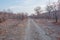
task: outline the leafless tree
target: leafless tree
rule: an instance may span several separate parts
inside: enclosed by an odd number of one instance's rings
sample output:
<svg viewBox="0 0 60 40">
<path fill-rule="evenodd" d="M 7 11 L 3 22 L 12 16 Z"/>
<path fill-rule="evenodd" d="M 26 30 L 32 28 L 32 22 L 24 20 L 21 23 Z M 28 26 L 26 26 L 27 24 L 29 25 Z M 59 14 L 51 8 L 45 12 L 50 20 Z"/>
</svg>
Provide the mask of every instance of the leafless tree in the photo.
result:
<svg viewBox="0 0 60 40">
<path fill-rule="evenodd" d="M 41 11 L 41 7 L 36 7 L 34 10 L 36 11 L 37 15 L 39 15 Z"/>
<path fill-rule="evenodd" d="M 57 12 L 57 6 L 55 2 L 54 3 L 48 6 L 47 6 L 46 10 L 48 11 L 49 15 L 50 18 L 51 13 L 54 12 L 53 15 L 55 17 L 56 23 L 58 21 Z"/>
<path fill-rule="evenodd" d="M 42 12 L 41 7 L 37 7 L 34 9 L 36 13 L 38 18 L 40 18 L 40 13 Z"/>
<path fill-rule="evenodd" d="M 53 11 L 53 6 L 51 5 L 47 5 L 46 9 L 48 13 L 48 17 L 50 20 L 52 9 Z"/>
<path fill-rule="evenodd" d="M 55 19 L 57 24 L 58 19 L 57 14 L 57 6 L 54 2 L 53 4 L 53 8 Z"/>
</svg>

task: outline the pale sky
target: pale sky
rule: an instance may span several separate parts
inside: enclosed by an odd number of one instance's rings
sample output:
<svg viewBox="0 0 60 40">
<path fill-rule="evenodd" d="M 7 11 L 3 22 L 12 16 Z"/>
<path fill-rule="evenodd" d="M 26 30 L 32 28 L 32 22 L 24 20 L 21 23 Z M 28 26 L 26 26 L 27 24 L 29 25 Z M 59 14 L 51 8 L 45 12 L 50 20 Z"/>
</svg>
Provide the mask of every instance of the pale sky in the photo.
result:
<svg viewBox="0 0 60 40">
<path fill-rule="evenodd" d="M 38 7 L 36 6 L 41 6 L 44 11 L 44 7 L 48 4 L 49 0 L 0 0 L 0 10 L 4 10 L 5 8 L 5 10 L 9 9 L 14 12 L 25 12 L 30 13 L 28 14 L 34 13 L 34 8 Z M 50 0 L 51 4 L 53 2 L 57 2 L 57 0 Z"/>
</svg>

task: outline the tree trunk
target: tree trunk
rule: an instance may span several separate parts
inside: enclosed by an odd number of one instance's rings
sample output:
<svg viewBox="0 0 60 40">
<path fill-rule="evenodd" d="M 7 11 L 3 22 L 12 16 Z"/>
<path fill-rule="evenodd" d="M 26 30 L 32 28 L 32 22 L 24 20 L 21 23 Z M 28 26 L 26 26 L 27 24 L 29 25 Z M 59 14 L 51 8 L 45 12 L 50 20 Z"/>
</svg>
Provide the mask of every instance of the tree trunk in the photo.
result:
<svg viewBox="0 0 60 40">
<path fill-rule="evenodd" d="M 55 11 L 55 16 L 56 24 L 58 22 L 57 13 L 57 11 Z"/>
</svg>

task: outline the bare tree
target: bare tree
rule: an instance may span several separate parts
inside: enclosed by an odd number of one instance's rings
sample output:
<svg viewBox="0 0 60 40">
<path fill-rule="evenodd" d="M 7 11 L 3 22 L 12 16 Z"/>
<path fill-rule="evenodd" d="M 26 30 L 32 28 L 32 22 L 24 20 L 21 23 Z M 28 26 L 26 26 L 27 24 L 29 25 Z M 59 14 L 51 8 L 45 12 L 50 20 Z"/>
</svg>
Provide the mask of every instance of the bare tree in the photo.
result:
<svg viewBox="0 0 60 40">
<path fill-rule="evenodd" d="M 41 11 L 41 7 L 36 7 L 34 10 L 36 11 L 37 15 L 39 15 Z"/>
<path fill-rule="evenodd" d="M 48 13 L 48 17 L 50 20 L 50 16 L 53 9 L 53 6 L 51 5 L 47 5 L 46 10 Z"/>
<path fill-rule="evenodd" d="M 49 19 L 51 14 L 52 16 L 51 12 L 52 13 L 55 14 L 53 16 L 55 17 L 56 23 L 58 21 L 57 12 L 57 6 L 55 2 L 54 3 L 48 6 L 47 6 L 46 10 L 47 10 L 49 14 Z M 55 13 L 53 13 L 53 12 L 54 12 Z"/>
<path fill-rule="evenodd" d="M 57 7 L 56 3 L 53 3 L 53 9 L 56 22 L 57 23 L 58 22 L 57 11 Z"/>
<path fill-rule="evenodd" d="M 34 9 L 36 13 L 38 18 L 40 18 L 40 13 L 42 12 L 41 7 L 37 7 Z"/>
</svg>

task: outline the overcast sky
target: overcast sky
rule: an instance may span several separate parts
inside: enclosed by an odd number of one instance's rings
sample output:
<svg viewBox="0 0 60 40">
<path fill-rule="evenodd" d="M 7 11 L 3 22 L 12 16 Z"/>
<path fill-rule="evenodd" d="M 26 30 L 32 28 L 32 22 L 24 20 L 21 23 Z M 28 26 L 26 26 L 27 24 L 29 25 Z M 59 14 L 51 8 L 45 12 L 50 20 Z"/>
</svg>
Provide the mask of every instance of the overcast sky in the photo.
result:
<svg viewBox="0 0 60 40">
<path fill-rule="evenodd" d="M 30 14 L 34 12 L 34 8 L 38 6 L 39 6 L 43 7 L 41 8 L 44 9 L 44 7 L 48 4 L 49 0 L 0 0 L 0 10 L 4 10 L 5 8 L 5 10 L 9 9 L 13 11 L 14 12 L 28 12 Z M 58 1 L 56 0 L 50 0 L 51 3 L 54 2 Z"/>
</svg>

